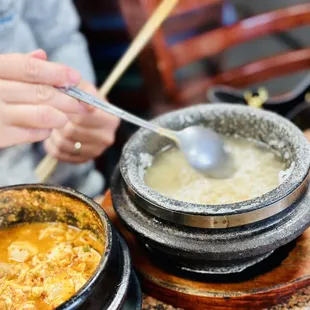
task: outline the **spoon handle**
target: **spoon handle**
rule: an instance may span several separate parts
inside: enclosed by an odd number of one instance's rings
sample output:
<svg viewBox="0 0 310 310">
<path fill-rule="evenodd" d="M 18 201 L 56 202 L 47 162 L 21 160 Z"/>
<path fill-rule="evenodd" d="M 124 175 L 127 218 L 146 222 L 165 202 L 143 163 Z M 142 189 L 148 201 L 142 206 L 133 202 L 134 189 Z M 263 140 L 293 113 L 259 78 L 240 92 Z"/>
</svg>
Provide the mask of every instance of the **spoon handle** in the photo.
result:
<svg viewBox="0 0 310 310">
<path fill-rule="evenodd" d="M 74 98 L 84 102 L 91 105 L 95 107 L 103 110 L 108 113 L 112 114 L 122 119 L 141 127 L 145 128 L 162 135 L 166 136 L 171 139 L 176 140 L 176 135 L 174 131 L 169 129 L 163 128 L 159 126 L 154 123 L 144 120 L 113 105 L 107 101 L 98 98 L 79 89 L 80 88 L 72 87 L 70 88 L 57 88 L 62 92 Z"/>
</svg>

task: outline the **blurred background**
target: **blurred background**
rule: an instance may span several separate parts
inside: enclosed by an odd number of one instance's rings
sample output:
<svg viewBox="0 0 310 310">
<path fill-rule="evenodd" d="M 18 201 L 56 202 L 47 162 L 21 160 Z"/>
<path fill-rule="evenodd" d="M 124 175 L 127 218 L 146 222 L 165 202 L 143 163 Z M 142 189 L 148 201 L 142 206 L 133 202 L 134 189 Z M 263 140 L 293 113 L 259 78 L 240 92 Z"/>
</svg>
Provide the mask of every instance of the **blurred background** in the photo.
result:
<svg viewBox="0 0 310 310">
<path fill-rule="evenodd" d="M 188 3 L 187 8 L 180 14 L 174 16 L 165 23 L 161 34 L 146 50 L 130 68 L 110 93 L 109 98 L 113 103 L 129 111 L 146 118 L 151 118 L 162 112 L 170 110 L 180 106 L 206 101 L 206 95 L 205 91 L 191 97 L 194 88 L 185 90 L 180 96 L 175 87 L 194 85 L 205 79 L 209 79 L 221 73 L 254 61 L 286 52 L 307 48 L 309 41 L 310 26 L 305 26 L 294 28 L 292 24 L 287 31 L 265 35 L 246 42 L 225 48 L 219 53 L 211 53 L 206 57 L 190 63 L 186 60 L 186 51 L 191 54 L 190 46 L 183 50 L 179 48 L 178 58 L 181 63 L 186 64 L 172 70 L 170 64 L 174 62 L 167 50 L 186 40 L 204 34 L 201 43 L 206 54 L 221 45 L 225 47 L 234 38 L 234 33 L 225 33 L 208 38 L 208 33 L 223 27 L 227 27 L 245 19 L 264 13 L 287 8 L 300 4 L 306 4 L 310 0 L 224 0 L 195 1 L 189 0 L 180 0 Z M 154 4 L 160 1 L 150 0 L 74 0 L 82 20 L 81 29 L 88 39 L 90 52 L 96 72 L 98 87 L 103 82 L 118 60 L 122 56 L 131 40 L 146 20 Z M 118 132 L 116 144 L 97 160 L 97 166 L 108 179 L 118 161 L 123 144 L 137 128 L 123 123 Z M 298 70 L 298 72 L 278 78 L 267 78 L 263 81 L 258 83 L 249 81 L 250 86 L 264 85 L 271 95 L 283 94 L 298 84 L 306 74 L 306 70 Z M 244 28 L 254 26 L 243 24 Z M 269 17 L 264 17 L 267 23 Z"/>
</svg>

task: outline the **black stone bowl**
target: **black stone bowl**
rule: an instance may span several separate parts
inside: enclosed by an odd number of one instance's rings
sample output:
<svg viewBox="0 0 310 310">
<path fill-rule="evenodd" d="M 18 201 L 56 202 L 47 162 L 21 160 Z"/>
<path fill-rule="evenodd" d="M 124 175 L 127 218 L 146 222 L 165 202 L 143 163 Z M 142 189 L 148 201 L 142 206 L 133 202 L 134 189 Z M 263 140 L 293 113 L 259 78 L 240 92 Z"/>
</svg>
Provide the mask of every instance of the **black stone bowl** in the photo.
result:
<svg viewBox="0 0 310 310">
<path fill-rule="evenodd" d="M 71 310 L 75 309 L 84 310 L 106 309 L 113 310 L 121 310 L 141 309 L 141 292 L 139 286 L 135 282 L 135 276 L 132 270 L 129 251 L 125 243 L 112 226 L 107 216 L 101 207 L 92 200 L 82 194 L 70 189 L 55 186 L 37 185 L 23 185 L 0 188 L 0 228 L 8 227 L 17 224 L 33 222 L 63 222 L 81 229 L 86 229 L 91 230 L 102 243 L 105 249 L 99 264 L 93 275 L 79 291 L 64 303 L 57 307 L 57 310 Z"/>
<path fill-rule="evenodd" d="M 194 204 L 173 200 L 154 191 L 146 186 L 143 178 L 145 169 L 150 163 L 150 157 L 169 144 L 168 140 L 146 130 L 139 130 L 130 140 L 124 148 L 119 168 L 116 169 L 112 183 L 112 198 L 115 209 L 128 228 L 136 234 L 153 254 L 153 257 L 160 257 L 186 271 L 200 273 L 214 273 L 218 274 L 239 272 L 269 256 L 275 249 L 295 239 L 310 225 L 310 197 L 308 191 L 308 175 L 310 164 L 310 153 L 309 144 L 299 129 L 289 121 L 273 113 L 238 105 L 208 104 L 193 107 L 173 112 L 159 118 L 155 121 L 166 127 L 177 130 L 196 124 L 203 124 L 224 135 L 241 137 L 265 143 L 285 161 L 290 172 L 284 181 L 275 189 L 257 198 L 243 202 L 216 206 Z"/>
</svg>

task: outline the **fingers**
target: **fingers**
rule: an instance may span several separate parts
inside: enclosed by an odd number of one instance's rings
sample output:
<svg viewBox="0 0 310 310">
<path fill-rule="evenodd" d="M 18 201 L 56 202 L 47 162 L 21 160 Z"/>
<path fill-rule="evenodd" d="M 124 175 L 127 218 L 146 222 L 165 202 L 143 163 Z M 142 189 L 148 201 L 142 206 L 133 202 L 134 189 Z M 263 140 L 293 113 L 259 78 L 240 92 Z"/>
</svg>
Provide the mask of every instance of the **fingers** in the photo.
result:
<svg viewBox="0 0 310 310">
<path fill-rule="evenodd" d="M 113 144 L 115 137 L 115 132 L 119 122 L 118 118 L 113 117 L 98 109 L 95 110 L 77 118 L 76 115 L 70 115 L 70 120 L 63 129 L 54 130 L 50 138 L 45 141 L 45 147 L 47 152 L 59 160 L 74 163 L 81 163 L 97 157 L 108 147 Z M 77 155 L 74 146 L 76 142 L 80 142 L 82 145 L 81 149 Z M 80 121 L 80 124 L 74 124 L 76 120 Z M 86 123 L 89 126 L 85 126 Z"/>
<path fill-rule="evenodd" d="M 105 145 L 109 146 L 114 143 L 115 135 L 115 131 L 110 128 L 105 129 L 103 128 L 95 128 L 89 129 L 81 127 L 75 125 L 71 122 L 68 122 L 65 127 L 59 130 L 59 133 L 66 139 L 74 142 L 78 141 L 82 143 L 90 143 L 98 145 Z"/>
<path fill-rule="evenodd" d="M 79 84 L 78 85 L 79 88 L 84 91 L 92 95 L 96 96 L 97 94 L 97 90 L 95 86 L 91 83 L 85 80 L 81 80 Z"/>
<path fill-rule="evenodd" d="M 63 128 L 66 124 L 68 120 L 67 115 L 60 111 L 50 106 L 44 105 L 23 105 L 1 104 L 1 116 L 2 122 L 9 126 L 26 128 L 39 129 L 44 129 Z"/>
<path fill-rule="evenodd" d="M 120 123 L 120 121 L 117 117 L 107 113 L 99 109 L 95 108 L 93 112 L 92 110 L 88 115 L 71 115 L 73 116 L 69 118 L 73 123 L 79 126 L 87 128 L 111 128 L 111 130 L 116 130 Z"/>
<path fill-rule="evenodd" d="M 45 148 L 48 153 L 54 157 L 62 161 L 70 162 L 75 163 L 85 162 L 89 160 L 93 159 L 101 155 L 105 150 L 108 147 L 114 142 L 114 132 L 110 131 L 100 131 L 86 130 L 82 128 L 74 129 L 74 133 L 72 132 L 74 125 L 68 123 L 64 129 L 54 130 L 49 139 L 45 141 Z M 80 142 L 82 146 L 78 153 L 75 150 L 75 142 Z M 67 130 L 69 126 L 70 130 Z"/>
<path fill-rule="evenodd" d="M 0 54 L 0 78 L 5 79 L 34 83 L 46 84 L 49 85 L 62 87 L 72 85 L 76 85 L 80 82 L 81 78 L 80 74 L 75 70 L 60 64 L 48 62 L 44 60 L 36 58 L 34 55 L 13 54 Z M 35 55 L 39 55 L 36 50 Z"/>
<path fill-rule="evenodd" d="M 61 161 L 73 163 L 82 163 L 95 158 L 99 156 L 103 152 L 104 148 L 101 147 L 99 148 L 93 145 L 85 144 L 82 143 L 82 146 L 78 154 L 75 151 L 74 142 L 64 139 L 59 136 L 55 135 L 55 131 L 53 131 L 52 136 L 44 142 L 44 146 L 47 153 Z"/>
<path fill-rule="evenodd" d="M 15 127 L 6 127 L 1 129 L 0 149 L 1 148 L 8 147 L 19 144 L 26 143 L 32 143 L 42 141 L 46 139 L 50 136 L 51 132 L 51 130 L 39 129 L 19 128 Z M 2 127 L 4 126 L 0 126 L 0 128 Z"/>
<path fill-rule="evenodd" d="M 92 95 L 97 96 L 97 90 L 95 86 L 91 83 L 85 80 L 83 80 L 79 83 L 78 87 L 82 90 Z M 86 103 L 82 102 L 81 103 L 85 108 L 86 110 L 90 112 L 94 110 L 96 108 Z"/>
<path fill-rule="evenodd" d="M 46 104 L 52 106 L 57 109 L 66 113 L 79 114 L 84 113 L 87 111 L 83 105 L 77 100 L 64 94 L 58 90 L 53 87 L 47 85 L 37 84 L 32 84 L 20 82 L 16 82 L 2 79 L 0 82 L 0 89 L 1 99 L 7 103 L 38 104 Z"/>
<path fill-rule="evenodd" d="M 113 132 L 116 130 L 120 123 L 120 119 L 115 116 L 107 113 L 102 110 L 95 108 L 85 104 L 88 108 L 89 114 L 79 115 L 74 115 L 69 117 L 71 121 L 78 126 L 85 128 L 96 128 L 100 129 L 109 128 Z M 78 87 L 87 92 L 93 95 L 97 95 L 97 89 L 90 83 L 84 80 L 82 80 L 78 86 Z"/>
</svg>

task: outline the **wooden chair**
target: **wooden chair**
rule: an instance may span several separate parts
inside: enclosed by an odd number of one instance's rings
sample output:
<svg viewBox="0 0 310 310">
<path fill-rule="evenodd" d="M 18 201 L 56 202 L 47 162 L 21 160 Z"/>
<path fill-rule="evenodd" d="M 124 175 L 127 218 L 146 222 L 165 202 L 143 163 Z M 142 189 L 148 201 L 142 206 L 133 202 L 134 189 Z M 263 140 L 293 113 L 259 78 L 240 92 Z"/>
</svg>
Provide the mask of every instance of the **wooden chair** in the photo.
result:
<svg viewBox="0 0 310 310">
<path fill-rule="evenodd" d="M 139 58 L 141 70 L 148 93 L 154 107 L 166 100 L 166 95 L 174 102 L 178 102 L 177 97 L 178 88 L 176 80 L 178 79 L 176 72 L 181 66 L 174 62 L 172 51 L 174 46 L 182 43 L 183 39 L 204 33 L 222 26 L 222 14 L 223 0 L 181 0 L 176 9 L 172 12 L 171 16 L 164 24 L 154 37 L 151 44 L 142 52 Z M 160 2 L 160 0 L 119 0 L 120 7 L 127 24 L 131 37 L 135 36 Z M 203 64 L 210 75 L 220 73 L 221 59 L 219 53 L 214 53 L 213 57 L 209 57 L 207 62 Z M 199 78 L 206 78 L 205 72 L 199 74 Z"/>
<path fill-rule="evenodd" d="M 144 76 L 151 94 L 158 93 L 162 90 L 168 103 L 173 103 L 173 108 L 206 100 L 206 91 L 211 85 L 222 84 L 237 87 L 243 87 L 269 79 L 294 72 L 298 70 L 302 70 L 310 67 L 310 47 L 293 51 L 247 64 L 229 71 L 217 74 L 210 78 L 197 78 L 189 80 L 177 81 L 175 77 L 175 71 L 192 63 L 218 54 L 237 44 L 270 34 L 283 32 L 298 27 L 310 24 L 310 2 L 285 8 L 248 18 L 232 25 L 196 35 L 196 36 L 170 45 L 166 43 L 166 35 L 164 27 L 157 33 L 148 49 L 140 58 Z M 120 0 L 125 18 L 129 26 L 132 36 L 136 33 L 138 27 L 134 25 L 134 14 L 123 4 L 127 2 L 138 3 L 144 8 L 145 17 L 149 16 L 159 0 Z M 183 0 L 175 11 L 172 19 L 189 12 L 199 9 L 208 4 L 220 1 L 196 0 Z M 156 62 L 150 64 L 151 54 L 155 55 Z M 163 85 L 160 91 L 159 85 Z M 154 84 L 156 77 L 158 81 Z"/>
</svg>

